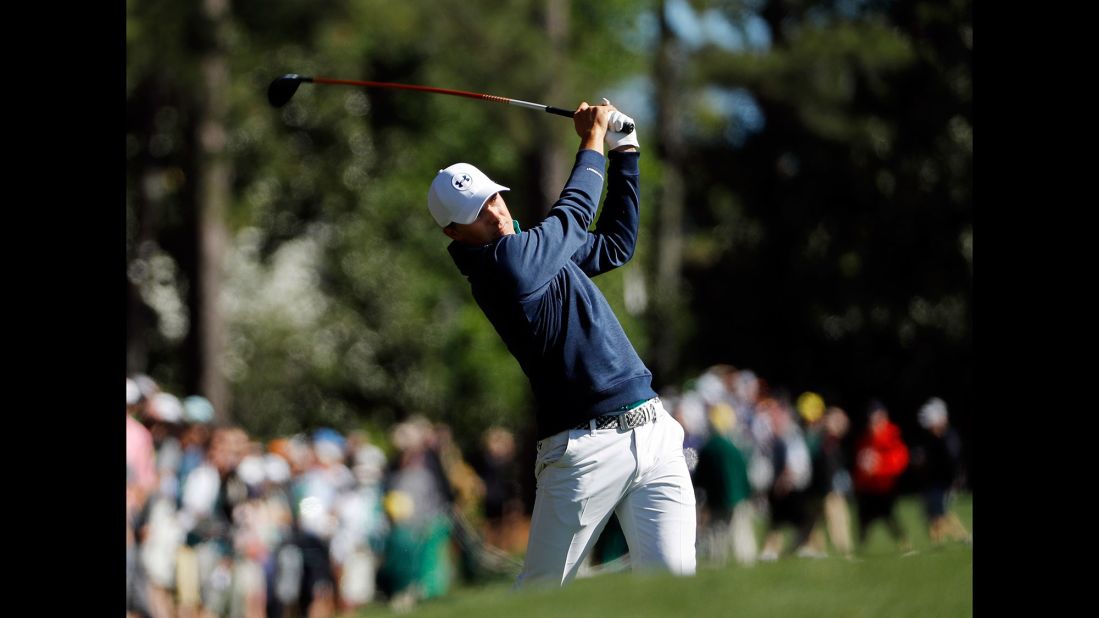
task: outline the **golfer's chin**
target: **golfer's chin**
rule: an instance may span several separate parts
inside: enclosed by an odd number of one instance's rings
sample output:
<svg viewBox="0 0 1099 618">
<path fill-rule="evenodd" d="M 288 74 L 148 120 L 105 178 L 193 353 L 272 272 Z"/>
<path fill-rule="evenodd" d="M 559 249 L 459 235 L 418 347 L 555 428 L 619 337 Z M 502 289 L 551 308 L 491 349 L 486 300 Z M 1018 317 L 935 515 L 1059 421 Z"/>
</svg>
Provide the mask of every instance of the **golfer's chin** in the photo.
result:
<svg viewBox="0 0 1099 618">
<path fill-rule="evenodd" d="M 501 223 L 493 229 L 490 235 L 491 237 L 489 242 L 493 242 L 507 235 L 515 234 L 512 224 L 510 222 L 506 224 Z"/>
<path fill-rule="evenodd" d="M 506 235 L 515 234 L 513 224 L 509 221 L 506 223 L 501 222 L 489 228 L 482 228 L 475 240 L 471 239 L 470 242 L 474 242 L 477 244 L 489 244 L 498 240 Z"/>
</svg>

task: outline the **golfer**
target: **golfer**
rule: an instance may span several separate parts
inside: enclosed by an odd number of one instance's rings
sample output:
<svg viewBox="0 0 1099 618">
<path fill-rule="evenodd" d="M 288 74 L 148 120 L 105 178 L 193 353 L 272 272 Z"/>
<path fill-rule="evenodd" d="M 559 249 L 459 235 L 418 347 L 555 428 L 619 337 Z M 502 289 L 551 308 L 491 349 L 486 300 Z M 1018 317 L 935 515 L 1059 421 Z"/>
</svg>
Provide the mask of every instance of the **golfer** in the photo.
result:
<svg viewBox="0 0 1099 618">
<path fill-rule="evenodd" d="M 604 297 L 591 278 L 625 264 L 634 253 L 639 225 L 639 152 L 636 130 L 626 134 L 615 131 L 631 120 L 605 101 L 604 105 L 579 104 L 573 121 L 580 143 L 571 175 L 546 219 L 531 229 L 521 230 L 510 214 L 502 193 L 508 190 L 468 163 L 457 163 L 439 172 L 428 191 L 429 211 L 451 240 L 448 250 L 460 272 L 468 278 L 473 296 L 531 382 L 536 401 L 537 451 L 535 470 L 537 489 L 525 562 L 516 586 L 539 582 L 562 586 L 574 578 L 612 513 L 616 513 L 630 550 L 632 568 L 655 568 L 686 576 L 695 573 L 696 502 L 683 451 L 684 430 L 665 410 L 650 384 L 652 375 L 640 359 Z M 593 231 L 589 231 L 606 180 L 608 189 L 603 211 Z M 604 157 L 604 140 L 612 150 Z"/>
</svg>

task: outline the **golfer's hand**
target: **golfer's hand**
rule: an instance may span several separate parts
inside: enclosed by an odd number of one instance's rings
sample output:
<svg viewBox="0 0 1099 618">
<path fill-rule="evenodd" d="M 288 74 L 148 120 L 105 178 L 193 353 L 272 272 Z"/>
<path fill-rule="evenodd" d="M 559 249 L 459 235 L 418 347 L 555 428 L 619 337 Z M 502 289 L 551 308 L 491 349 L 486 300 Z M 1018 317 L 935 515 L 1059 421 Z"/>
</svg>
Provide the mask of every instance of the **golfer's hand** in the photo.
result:
<svg viewBox="0 0 1099 618">
<path fill-rule="evenodd" d="M 574 127 L 581 140 L 581 149 L 591 149 L 603 154 L 603 145 L 612 112 L 616 111 L 612 105 L 601 105 L 591 106 L 586 102 L 582 102 L 574 113 Z"/>
<path fill-rule="evenodd" d="M 639 151 L 639 146 L 636 125 L 633 119 L 617 110 L 611 112 L 608 124 L 608 129 L 605 135 L 606 142 L 610 149 L 617 151 Z M 623 132 L 623 127 L 628 124 L 634 127 L 629 133 Z M 609 99 L 603 98 L 604 103 L 613 109 Z"/>
</svg>

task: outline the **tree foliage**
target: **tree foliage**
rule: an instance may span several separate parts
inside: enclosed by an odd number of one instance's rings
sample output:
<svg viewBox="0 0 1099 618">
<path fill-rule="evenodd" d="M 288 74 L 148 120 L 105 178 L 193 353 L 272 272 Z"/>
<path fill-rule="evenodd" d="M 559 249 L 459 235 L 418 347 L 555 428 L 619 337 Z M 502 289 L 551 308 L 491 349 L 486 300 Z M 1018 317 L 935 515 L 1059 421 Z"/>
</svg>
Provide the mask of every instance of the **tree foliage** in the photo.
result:
<svg viewBox="0 0 1099 618">
<path fill-rule="evenodd" d="M 927 2 L 713 0 L 570 2 L 555 0 L 361 2 L 289 0 L 275 3 L 231 0 L 227 47 L 231 84 L 227 147 L 234 171 L 226 223 L 231 243 L 223 297 L 230 339 L 220 363 L 233 391 L 232 418 L 264 436 L 328 425 L 384 424 L 416 412 L 449 422 L 465 444 L 490 423 L 523 426 L 531 404 L 528 382 L 474 302 L 445 250 L 447 241 L 425 213 L 426 188 L 437 170 L 459 160 L 473 163 L 512 189 L 508 203 L 524 227 L 536 223 L 553 199 L 544 179 L 569 170 L 577 141 L 569 123 L 558 117 L 465 99 L 396 91 L 303 85 L 287 107 L 272 110 L 264 96 L 269 81 L 285 73 L 422 84 L 496 94 L 565 107 L 607 95 L 640 122 L 643 223 L 640 248 L 631 265 L 597 279 L 644 359 L 659 327 L 678 338 L 681 363 L 658 387 L 684 381 L 712 362 L 733 362 L 796 390 L 810 387 L 855 408 L 872 395 L 912 407 L 934 394 L 965 408 L 971 405 L 972 171 L 971 1 Z M 127 144 L 128 370 L 146 372 L 184 395 L 198 389 L 195 345 L 197 108 L 204 37 L 211 36 L 193 2 L 127 1 Z M 681 291 L 653 287 L 661 172 L 668 162 L 653 134 L 657 10 L 674 11 L 683 64 L 681 169 L 686 193 Z M 670 292 L 681 296 L 678 314 L 652 321 L 653 299 Z"/>
</svg>

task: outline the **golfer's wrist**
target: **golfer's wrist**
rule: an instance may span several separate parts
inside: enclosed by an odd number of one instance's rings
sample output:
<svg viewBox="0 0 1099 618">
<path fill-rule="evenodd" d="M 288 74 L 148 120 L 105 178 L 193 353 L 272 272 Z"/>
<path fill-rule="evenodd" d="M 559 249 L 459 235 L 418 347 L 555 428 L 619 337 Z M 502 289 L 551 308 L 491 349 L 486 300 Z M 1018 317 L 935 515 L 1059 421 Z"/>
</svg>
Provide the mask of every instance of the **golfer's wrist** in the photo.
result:
<svg viewBox="0 0 1099 618">
<path fill-rule="evenodd" d="M 601 132 L 593 130 L 589 132 L 581 139 L 580 148 L 582 150 L 586 149 L 593 150 L 602 154 L 604 153 L 604 138 L 605 132 Z"/>
<path fill-rule="evenodd" d="M 580 140 L 580 151 L 595 151 L 600 154 L 603 154 L 603 137 L 594 133 L 588 133 L 584 138 Z"/>
</svg>

